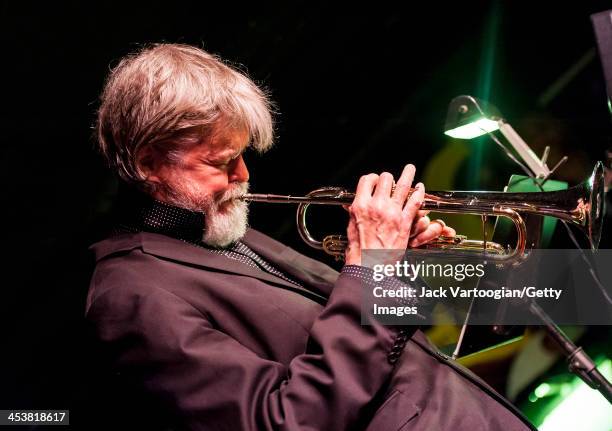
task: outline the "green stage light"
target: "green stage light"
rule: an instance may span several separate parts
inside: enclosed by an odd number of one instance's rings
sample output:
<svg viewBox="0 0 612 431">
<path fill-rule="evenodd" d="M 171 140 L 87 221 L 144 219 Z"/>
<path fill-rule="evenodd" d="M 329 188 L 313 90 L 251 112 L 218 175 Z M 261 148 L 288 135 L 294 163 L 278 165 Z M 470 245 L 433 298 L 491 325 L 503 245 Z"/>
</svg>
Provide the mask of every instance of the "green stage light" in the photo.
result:
<svg viewBox="0 0 612 431">
<path fill-rule="evenodd" d="M 612 427 L 612 407 L 602 395 L 596 390 L 592 389 L 578 377 L 574 377 L 571 382 L 562 384 L 557 393 L 559 399 L 556 405 L 544 418 L 538 428 L 539 431 L 563 431 L 568 430 L 610 431 Z M 612 375 L 612 359 L 598 360 L 598 368 L 606 378 L 610 379 Z M 552 386 L 548 386 L 548 390 L 543 386 L 548 384 L 542 383 L 530 396 L 530 401 L 533 395 L 537 398 L 543 396 L 551 396 L 551 390 Z"/>
<path fill-rule="evenodd" d="M 547 383 L 542 383 L 542 384 L 538 386 L 535 390 L 535 394 L 537 398 L 542 398 L 548 395 L 551 391 L 551 386 Z"/>
</svg>

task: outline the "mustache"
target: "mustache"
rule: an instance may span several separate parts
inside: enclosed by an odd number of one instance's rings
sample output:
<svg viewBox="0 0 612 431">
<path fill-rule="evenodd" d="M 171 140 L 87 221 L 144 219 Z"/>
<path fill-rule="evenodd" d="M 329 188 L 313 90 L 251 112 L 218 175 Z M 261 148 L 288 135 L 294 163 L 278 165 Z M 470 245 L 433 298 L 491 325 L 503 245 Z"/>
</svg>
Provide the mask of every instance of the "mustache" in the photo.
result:
<svg viewBox="0 0 612 431">
<path fill-rule="evenodd" d="M 227 201 L 236 199 L 241 197 L 248 192 L 249 186 L 249 182 L 244 182 L 240 183 L 237 183 L 224 192 L 217 200 L 218 203 L 222 203 Z"/>
</svg>

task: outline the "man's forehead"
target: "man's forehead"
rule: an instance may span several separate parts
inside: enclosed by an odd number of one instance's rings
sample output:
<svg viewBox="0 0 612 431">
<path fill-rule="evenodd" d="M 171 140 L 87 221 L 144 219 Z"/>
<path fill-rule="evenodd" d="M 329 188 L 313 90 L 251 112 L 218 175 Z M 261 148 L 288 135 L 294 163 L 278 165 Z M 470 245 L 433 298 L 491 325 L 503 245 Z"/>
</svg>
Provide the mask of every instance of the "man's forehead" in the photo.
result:
<svg viewBox="0 0 612 431">
<path fill-rule="evenodd" d="M 221 133 L 215 136 L 212 140 L 213 146 L 231 148 L 236 148 L 243 149 L 248 145 L 249 141 L 249 135 L 247 131 L 239 130 L 232 131 Z"/>
<path fill-rule="evenodd" d="M 229 129 L 229 130 L 220 132 L 214 135 L 207 143 L 202 146 L 205 151 L 217 153 L 238 154 L 245 150 L 249 143 L 250 138 L 248 132 L 244 130 Z"/>
</svg>

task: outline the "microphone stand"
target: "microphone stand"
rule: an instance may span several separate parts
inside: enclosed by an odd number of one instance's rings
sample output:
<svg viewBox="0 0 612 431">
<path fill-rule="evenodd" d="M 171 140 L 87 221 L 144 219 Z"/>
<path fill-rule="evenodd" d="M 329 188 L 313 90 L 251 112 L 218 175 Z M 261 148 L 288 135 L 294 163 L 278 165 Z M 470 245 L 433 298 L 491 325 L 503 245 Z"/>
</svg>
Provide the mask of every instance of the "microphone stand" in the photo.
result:
<svg viewBox="0 0 612 431">
<path fill-rule="evenodd" d="M 552 337 L 563 352 L 567 359 L 569 371 L 583 380 L 590 387 L 597 390 L 612 404 L 612 385 L 599 371 L 593 361 L 583 349 L 575 345 L 562 331 L 554 322 L 546 312 L 534 301 L 530 301 L 529 306 L 529 311 L 543 323 L 549 334 Z"/>
</svg>

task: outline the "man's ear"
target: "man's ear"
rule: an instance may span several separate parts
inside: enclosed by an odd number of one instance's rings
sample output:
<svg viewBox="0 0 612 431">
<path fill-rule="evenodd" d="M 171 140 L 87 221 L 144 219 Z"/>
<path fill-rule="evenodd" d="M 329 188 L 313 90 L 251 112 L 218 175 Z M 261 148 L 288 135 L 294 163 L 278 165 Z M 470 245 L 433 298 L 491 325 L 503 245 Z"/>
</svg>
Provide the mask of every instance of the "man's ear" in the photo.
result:
<svg viewBox="0 0 612 431">
<path fill-rule="evenodd" d="M 160 184 L 161 182 L 160 178 L 156 175 L 152 175 L 148 174 L 146 178 L 148 182 L 150 182 L 156 184 Z"/>
<path fill-rule="evenodd" d="M 157 170 L 156 166 L 155 159 L 153 152 L 150 148 L 144 148 L 138 152 L 136 158 L 136 162 L 139 169 L 145 176 L 147 181 L 153 183 L 157 184 L 161 183 L 161 180 L 157 174 Z"/>
</svg>

